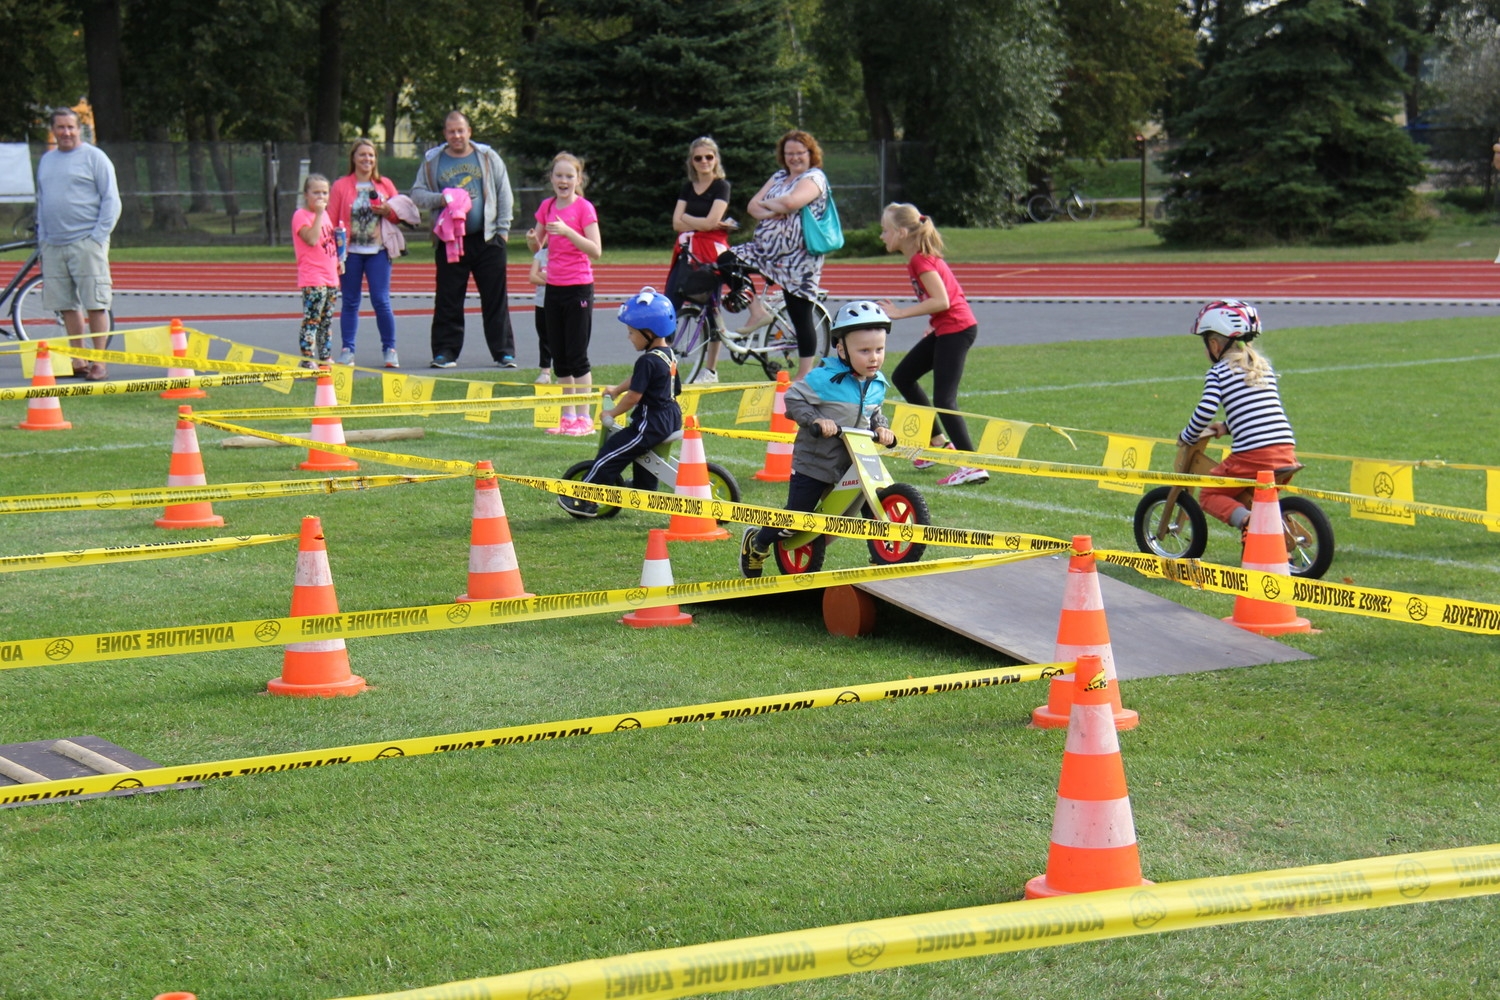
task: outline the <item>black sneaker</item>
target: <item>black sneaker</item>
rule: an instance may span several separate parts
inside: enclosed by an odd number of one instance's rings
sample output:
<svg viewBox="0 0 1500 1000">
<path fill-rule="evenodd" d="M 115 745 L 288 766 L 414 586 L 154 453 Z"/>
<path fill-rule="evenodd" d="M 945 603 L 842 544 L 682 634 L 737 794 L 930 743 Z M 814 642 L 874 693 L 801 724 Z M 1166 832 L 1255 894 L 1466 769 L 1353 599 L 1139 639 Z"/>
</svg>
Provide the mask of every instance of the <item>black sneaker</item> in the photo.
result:
<svg viewBox="0 0 1500 1000">
<path fill-rule="evenodd" d="M 758 549 L 755 545 L 755 539 L 760 529 L 754 526 L 746 527 L 742 537 L 740 556 L 740 567 L 743 576 L 747 578 L 758 578 L 762 576 L 764 563 L 769 555 L 769 550 Z"/>
<path fill-rule="evenodd" d="M 560 495 L 557 499 L 559 506 L 571 515 L 581 518 L 596 518 L 598 514 L 598 505 L 594 502 Z"/>
<path fill-rule="evenodd" d="M 513 357 L 507 355 L 499 359 L 498 366 L 503 369 L 515 369 L 518 367 Z"/>
<path fill-rule="evenodd" d="M 434 356 L 429 367 L 436 368 L 452 368 L 456 367 L 456 360 L 442 354 Z"/>
</svg>

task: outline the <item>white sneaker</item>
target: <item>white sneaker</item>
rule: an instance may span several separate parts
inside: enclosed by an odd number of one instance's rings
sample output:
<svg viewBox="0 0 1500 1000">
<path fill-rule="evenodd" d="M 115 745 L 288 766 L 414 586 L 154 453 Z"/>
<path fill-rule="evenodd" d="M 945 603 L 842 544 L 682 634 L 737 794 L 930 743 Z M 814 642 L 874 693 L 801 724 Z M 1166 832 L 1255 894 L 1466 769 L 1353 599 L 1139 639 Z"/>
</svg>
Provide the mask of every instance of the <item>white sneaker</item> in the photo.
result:
<svg viewBox="0 0 1500 1000">
<path fill-rule="evenodd" d="M 961 467 L 938 481 L 938 485 L 947 486 L 954 486 L 969 483 L 979 483 L 988 481 L 989 475 L 987 471 L 983 469 L 970 467 Z"/>
<path fill-rule="evenodd" d="M 400 366 L 397 351 L 393 348 L 383 351 L 383 361 L 384 367 L 397 370 Z"/>
<path fill-rule="evenodd" d="M 337 363 L 341 365 L 353 365 L 355 362 L 355 354 L 353 349 L 349 348 L 344 348 L 339 352 Z"/>
<path fill-rule="evenodd" d="M 706 368 L 699 371 L 695 377 L 691 380 L 691 384 L 715 384 L 719 382 L 719 378 L 717 372 Z"/>
<path fill-rule="evenodd" d="M 550 384 L 552 381 L 552 377 L 550 371 L 542 368 L 534 382 L 534 384 Z"/>
</svg>

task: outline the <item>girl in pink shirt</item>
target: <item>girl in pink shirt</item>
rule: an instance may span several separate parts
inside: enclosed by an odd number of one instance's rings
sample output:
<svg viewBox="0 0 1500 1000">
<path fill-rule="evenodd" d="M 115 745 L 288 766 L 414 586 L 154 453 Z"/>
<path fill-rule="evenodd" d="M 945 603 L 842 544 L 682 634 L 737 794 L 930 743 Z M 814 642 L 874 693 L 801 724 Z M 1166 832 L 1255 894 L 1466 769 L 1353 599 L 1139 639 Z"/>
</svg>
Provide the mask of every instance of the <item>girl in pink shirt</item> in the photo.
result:
<svg viewBox="0 0 1500 1000">
<path fill-rule="evenodd" d="M 977 338 L 977 322 L 963 291 L 943 257 L 944 242 L 931 220 L 911 204 L 893 203 L 882 214 L 881 237 L 888 251 L 900 252 L 908 260 L 908 274 L 918 299 L 914 305 L 899 307 L 888 300 L 878 302 L 892 320 L 930 315 L 929 330 L 896 367 L 890 378 L 905 400 L 923 406 L 937 406 L 947 437 L 936 431 L 931 440 L 931 447 L 974 451 L 964 417 L 956 411 L 958 388 L 965 366 L 967 353 Z M 941 486 L 988 481 L 988 473 L 983 469 L 961 466 L 938 482 Z M 931 371 L 933 376 L 933 402 L 929 400 L 917 379 Z M 918 458 L 916 468 L 927 468 L 936 463 Z"/>
<path fill-rule="evenodd" d="M 297 267 L 298 284 L 303 295 L 303 318 L 299 333 L 299 344 L 302 356 L 311 360 L 308 367 L 331 363 L 330 325 L 338 295 L 339 277 L 343 269 L 337 253 L 333 226 L 328 213 L 330 186 L 325 176 L 314 173 L 308 176 L 303 186 L 303 207 L 294 212 L 291 224 Z"/>
<path fill-rule="evenodd" d="M 563 151 L 553 158 L 550 175 L 554 196 L 543 201 L 535 216 L 538 226 L 528 233 L 528 242 L 547 246 L 548 252 L 543 310 L 555 381 L 565 386 L 564 395 L 591 392 L 591 368 L 588 356 L 594 297 L 592 262 L 600 256 L 602 247 L 595 207 L 582 196 L 587 179 L 580 158 Z M 563 406 L 561 424 L 548 432 L 576 436 L 592 434 L 594 430 L 590 407 Z"/>
</svg>

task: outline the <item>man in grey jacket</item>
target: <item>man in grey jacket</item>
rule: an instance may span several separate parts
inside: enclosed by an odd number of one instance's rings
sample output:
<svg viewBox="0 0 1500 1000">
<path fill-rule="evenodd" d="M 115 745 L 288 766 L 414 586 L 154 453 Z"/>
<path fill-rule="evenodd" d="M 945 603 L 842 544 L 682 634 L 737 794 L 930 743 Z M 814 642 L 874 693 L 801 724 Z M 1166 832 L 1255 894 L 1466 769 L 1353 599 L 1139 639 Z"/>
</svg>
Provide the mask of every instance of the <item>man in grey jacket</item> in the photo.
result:
<svg viewBox="0 0 1500 1000">
<path fill-rule="evenodd" d="M 83 142 L 78 115 L 68 107 L 53 110 L 50 120 L 57 148 L 42 155 L 37 168 L 37 238 L 42 251 L 43 306 L 62 315 L 70 338 L 83 335 L 85 314 L 95 350 L 107 347 L 113 289 L 108 257 L 111 234 L 122 212 L 113 164 L 99 147 Z M 73 374 L 95 381 L 107 378 L 105 364 L 96 362 L 86 366 L 75 360 Z"/>
<path fill-rule="evenodd" d="M 495 363 L 504 368 L 514 368 L 514 339 L 508 309 L 506 282 L 507 244 L 513 209 L 513 197 L 503 160 L 492 147 L 471 141 L 471 124 L 463 112 L 454 110 L 445 119 L 445 144 L 429 150 L 412 186 L 411 199 L 418 207 L 436 213 L 446 206 L 444 188 L 462 188 L 471 198 L 461 256 L 450 264 L 445 244 L 435 240 L 436 284 L 431 332 L 432 368 L 454 368 L 464 342 L 464 304 L 471 272 L 480 297 L 485 340 Z"/>
</svg>

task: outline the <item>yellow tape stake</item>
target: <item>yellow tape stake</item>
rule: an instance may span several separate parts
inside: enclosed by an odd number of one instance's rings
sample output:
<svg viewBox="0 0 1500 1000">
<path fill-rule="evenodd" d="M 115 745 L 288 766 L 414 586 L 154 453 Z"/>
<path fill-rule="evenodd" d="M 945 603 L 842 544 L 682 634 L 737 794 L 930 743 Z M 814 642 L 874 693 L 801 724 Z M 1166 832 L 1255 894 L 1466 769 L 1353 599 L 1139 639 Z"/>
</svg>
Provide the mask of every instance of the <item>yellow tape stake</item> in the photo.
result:
<svg viewBox="0 0 1500 1000">
<path fill-rule="evenodd" d="M 1225 925 L 1321 915 L 1500 893 L 1500 843 L 1184 881 L 903 916 L 644 952 L 345 1000 L 604 1000 L 640 995 L 660 1000 L 1079 943 Z"/>
<path fill-rule="evenodd" d="M 481 602 L 443 604 L 339 613 L 335 615 L 289 617 L 56 637 L 0 641 L 0 669 L 108 661 L 208 651 L 266 647 L 331 637 L 352 638 L 434 631 L 595 614 L 611 614 L 678 603 L 700 603 L 766 593 L 786 593 L 886 579 L 936 574 L 1008 563 L 1040 555 L 1030 552 L 999 555 L 976 555 L 893 566 L 830 570 L 790 577 L 768 577 L 569 593 Z"/>
<path fill-rule="evenodd" d="M 196 486 L 166 487 L 61 494 L 0 497 L 0 514 L 36 513 L 87 510 L 133 509 L 201 501 L 211 502 L 311 495 L 396 486 L 454 478 L 453 474 L 420 476 L 404 475 L 368 476 Z"/>
<path fill-rule="evenodd" d="M 165 767 L 146 770 L 0 787 L 0 805 L 26 801 L 44 801 L 127 788 L 151 787 L 349 763 L 486 748 L 580 736 L 597 735 L 680 724 L 739 719 L 774 713 L 976 689 L 1050 678 L 1072 671 L 1071 662 L 988 669 L 878 682 L 536 724 Z"/>
<path fill-rule="evenodd" d="M 225 538 L 184 541 L 169 541 L 12 556 L 0 556 L 0 573 L 182 557 L 225 551 L 256 545 L 298 539 L 298 534 L 262 534 Z"/>
</svg>

